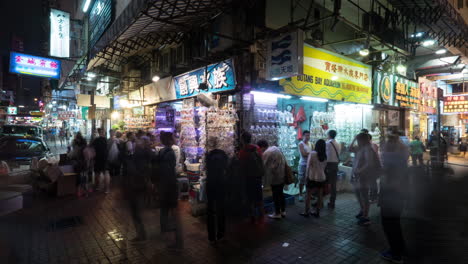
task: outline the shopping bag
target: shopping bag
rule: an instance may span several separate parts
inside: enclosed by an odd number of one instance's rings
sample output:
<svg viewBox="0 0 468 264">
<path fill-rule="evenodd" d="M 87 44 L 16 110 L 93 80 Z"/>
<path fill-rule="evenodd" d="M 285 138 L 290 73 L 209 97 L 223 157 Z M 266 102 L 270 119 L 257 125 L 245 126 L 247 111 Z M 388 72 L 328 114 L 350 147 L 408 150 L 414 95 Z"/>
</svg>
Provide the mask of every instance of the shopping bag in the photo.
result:
<svg viewBox="0 0 468 264">
<path fill-rule="evenodd" d="M 287 164 L 285 163 L 285 168 L 284 184 L 288 185 L 294 183 L 295 181 L 293 173 L 291 167 Z"/>
</svg>

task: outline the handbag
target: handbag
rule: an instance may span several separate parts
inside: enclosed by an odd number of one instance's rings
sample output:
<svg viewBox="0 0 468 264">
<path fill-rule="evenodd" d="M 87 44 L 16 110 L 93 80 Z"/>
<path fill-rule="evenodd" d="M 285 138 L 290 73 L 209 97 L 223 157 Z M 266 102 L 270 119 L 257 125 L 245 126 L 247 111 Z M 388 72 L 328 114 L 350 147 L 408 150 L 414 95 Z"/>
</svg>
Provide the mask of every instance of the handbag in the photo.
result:
<svg viewBox="0 0 468 264">
<path fill-rule="evenodd" d="M 295 181 L 291 167 L 286 163 L 285 162 L 285 167 L 284 169 L 285 173 L 284 180 L 284 184 L 288 185 L 294 183 Z"/>
</svg>

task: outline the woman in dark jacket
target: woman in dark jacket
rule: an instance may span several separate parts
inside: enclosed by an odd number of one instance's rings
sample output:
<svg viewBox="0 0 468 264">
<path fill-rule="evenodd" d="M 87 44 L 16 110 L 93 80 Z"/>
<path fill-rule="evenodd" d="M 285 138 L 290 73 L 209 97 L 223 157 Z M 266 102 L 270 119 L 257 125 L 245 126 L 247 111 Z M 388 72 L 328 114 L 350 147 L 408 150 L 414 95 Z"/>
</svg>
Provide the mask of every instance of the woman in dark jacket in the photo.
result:
<svg viewBox="0 0 468 264">
<path fill-rule="evenodd" d="M 176 173 L 176 155 L 172 148 L 175 141 L 172 133 L 168 132 L 162 132 L 160 135 L 160 140 L 164 147 L 159 153 L 159 167 L 158 171 L 159 175 L 159 183 L 160 203 L 161 207 L 160 214 L 161 233 L 171 230 L 168 225 L 168 220 L 169 212 L 171 212 L 175 219 L 175 227 L 176 247 L 183 248 L 182 229 L 179 213 L 177 209 L 178 199 L 178 195 Z"/>
<path fill-rule="evenodd" d="M 229 159 L 226 153 L 222 150 L 218 149 L 218 138 L 214 137 L 208 137 L 207 148 L 210 150 L 206 156 L 207 181 L 206 185 L 208 214 L 207 227 L 209 241 L 213 243 L 217 240 L 221 240 L 224 236 L 225 230 L 225 209 L 226 177 L 226 173 Z"/>
</svg>

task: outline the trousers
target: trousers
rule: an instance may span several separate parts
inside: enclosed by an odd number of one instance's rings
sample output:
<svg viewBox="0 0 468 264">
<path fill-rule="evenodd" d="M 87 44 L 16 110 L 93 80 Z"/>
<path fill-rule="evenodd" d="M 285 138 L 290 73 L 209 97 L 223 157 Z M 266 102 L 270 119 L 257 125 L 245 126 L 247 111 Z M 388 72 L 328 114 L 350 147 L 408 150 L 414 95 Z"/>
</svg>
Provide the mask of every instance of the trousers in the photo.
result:
<svg viewBox="0 0 468 264">
<path fill-rule="evenodd" d="M 276 214 L 280 214 L 281 212 L 285 212 L 285 197 L 283 192 L 284 186 L 284 184 L 281 184 L 277 185 L 271 185 L 272 190 L 272 194 L 275 208 L 275 212 Z"/>
<path fill-rule="evenodd" d="M 207 210 L 208 217 L 207 221 L 207 225 L 208 237 L 210 241 L 214 241 L 220 239 L 224 237 L 225 229 L 225 204 L 224 199 L 220 198 L 210 198 L 208 193 Z"/>
<path fill-rule="evenodd" d="M 336 162 L 328 162 L 326 166 L 326 173 L 328 184 L 330 184 L 330 203 L 333 204 L 335 203 L 337 194 L 337 181 L 338 167 L 338 163 Z"/>
</svg>

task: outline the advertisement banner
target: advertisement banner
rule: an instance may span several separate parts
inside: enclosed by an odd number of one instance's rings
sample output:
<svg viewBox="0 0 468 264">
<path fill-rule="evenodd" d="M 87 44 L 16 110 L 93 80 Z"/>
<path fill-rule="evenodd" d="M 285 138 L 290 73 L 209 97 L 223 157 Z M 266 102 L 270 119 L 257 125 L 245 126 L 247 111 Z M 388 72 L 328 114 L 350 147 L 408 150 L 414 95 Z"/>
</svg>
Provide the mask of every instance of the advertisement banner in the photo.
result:
<svg viewBox="0 0 468 264">
<path fill-rule="evenodd" d="M 429 80 L 423 77 L 419 77 L 418 82 L 419 80 L 419 86 L 421 93 L 421 104 L 420 108 L 422 112 L 430 114 L 434 114 L 436 113 L 437 101 L 437 88 L 436 83 Z"/>
<path fill-rule="evenodd" d="M 69 13 L 54 9 L 51 9 L 50 14 L 50 48 L 49 52 L 50 56 L 61 57 L 69 57 L 70 37 L 70 15 Z"/>
<path fill-rule="evenodd" d="M 312 47 L 308 45 L 304 45 L 304 75 L 281 80 L 279 85 L 283 86 L 286 93 L 296 95 L 318 97 L 341 101 L 352 102 L 367 104 L 371 104 L 372 86 L 372 71 L 371 66 L 362 63 L 322 49 Z"/>
<path fill-rule="evenodd" d="M 295 76 L 302 75 L 303 73 L 303 30 L 298 30 L 281 36 L 267 42 L 266 74 L 266 80 L 277 80 Z"/>
<path fill-rule="evenodd" d="M 97 42 L 107 28 L 111 23 L 113 15 L 112 0 L 96 0 L 93 5 L 90 11 L 89 16 L 89 44 L 92 48 Z"/>
<path fill-rule="evenodd" d="M 201 93 L 205 93 L 227 91 L 235 89 L 236 85 L 235 78 L 234 67 L 232 59 L 228 59 L 219 63 L 210 65 L 206 67 L 200 68 L 178 76 L 174 77 L 172 85 L 176 93 L 176 98 L 179 99 L 195 96 Z M 207 89 L 203 90 L 199 90 L 199 84 L 204 83 L 206 78 L 206 83 Z"/>
<path fill-rule="evenodd" d="M 18 111 L 17 107 L 7 107 L 7 115 L 17 115 L 18 112 L 17 109 Z"/>
<path fill-rule="evenodd" d="M 61 64 L 60 60 L 34 56 L 15 52 L 10 52 L 10 72 L 13 73 L 29 75 L 37 76 L 56 79 L 60 79 L 60 74 Z"/>
</svg>

